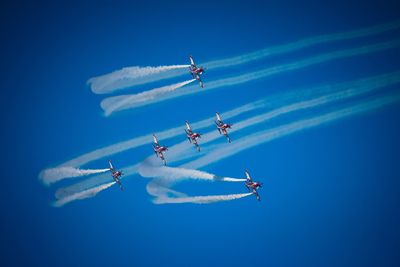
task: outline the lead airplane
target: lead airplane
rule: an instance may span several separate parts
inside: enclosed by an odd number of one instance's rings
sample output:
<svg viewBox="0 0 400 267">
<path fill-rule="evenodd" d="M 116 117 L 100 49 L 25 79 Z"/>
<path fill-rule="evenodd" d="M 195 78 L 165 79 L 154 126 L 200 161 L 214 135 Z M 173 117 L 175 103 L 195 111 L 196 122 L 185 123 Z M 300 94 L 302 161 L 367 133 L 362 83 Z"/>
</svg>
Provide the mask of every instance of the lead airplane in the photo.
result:
<svg viewBox="0 0 400 267">
<path fill-rule="evenodd" d="M 153 149 L 157 157 L 160 157 L 164 164 L 165 165 L 166 165 L 166 161 L 165 159 L 164 152 L 168 150 L 169 149 L 165 146 L 161 146 L 159 143 L 157 138 L 155 134 L 153 134 Z"/>
<path fill-rule="evenodd" d="M 185 128 L 186 135 L 189 141 L 189 142 L 194 144 L 198 152 L 199 151 L 200 153 L 200 147 L 197 141 L 198 138 L 201 138 L 201 134 L 194 132 L 193 131 L 188 121 L 185 122 L 186 126 L 186 130 Z"/>
<path fill-rule="evenodd" d="M 218 112 L 216 112 L 216 118 L 218 118 L 214 121 L 220 134 L 223 134 L 227 139 L 230 144 L 231 142 L 231 140 L 228 134 L 227 129 L 231 129 L 232 124 L 225 123 L 223 122 Z"/>
<path fill-rule="evenodd" d="M 120 180 L 120 178 L 122 175 L 122 171 L 116 170 L 112 164 L 111 160 L 109 160 L 109 164 L 111 173 L 114 180 L 119 186 L 122 191 L 123 189 L 123 188 L 122 184 Z"/>
<path fill-rule="evenodd" d="M 190 61 L 190 65 L 189 70 L 193 78 L 197 80 L 202 88 L 204 87 L 204 85 L 202 81 L 200 76 L 204 73 L 205 69 L 201 66 L 202 67 L 197 67 L 191 54 L 189 57 Z"/>
<path fill-rule="evenodd" d="M 254 195 L 255 195 L 258 201 L 260 201 L 260 197 L 257 190 L 258 189 L 262 187 L 262 183 L 258 182 L 253 182 L 251 177 L 248 171 L 246 170 L 245 172 L 246 176 L 246 180 L 245 184 L 247 188 L 249 191 L 252 190 Z"/>
</svg>

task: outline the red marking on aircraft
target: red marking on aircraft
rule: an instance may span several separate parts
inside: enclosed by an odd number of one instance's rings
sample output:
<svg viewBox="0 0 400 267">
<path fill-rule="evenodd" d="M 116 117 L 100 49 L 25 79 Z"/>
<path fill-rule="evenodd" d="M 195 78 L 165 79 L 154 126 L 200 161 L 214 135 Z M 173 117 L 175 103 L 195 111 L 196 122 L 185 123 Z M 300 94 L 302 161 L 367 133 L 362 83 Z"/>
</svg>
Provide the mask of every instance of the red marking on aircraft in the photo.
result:
<svg viewBox="0 0 400 267">
<path fill-rule="evenodd" d="M 120 178 L 122 175 L 123 174 L 122 171 L 118 170 L 116 170 L 112 164 L 111 160 L 109 160 L 109 164 L 110 168 L 109 168 L 111 172 L 113 178 L 115 182 L 119 185 L 121 190 L 123 190 L 123 188 L 122 184 L 120 180 Z"/>
<path fill-rule="evenodd" d="M 205 72 L 205 71 L 204 67 L 197 67 L 192 56 L 192 55 L 189 56 L 190 62 L 190 64 L 189 71 L 194 79 L 196 79 L 199 83 L 202 88 L 204 87 L 204 83 L 202 81 L 200 76 Z"/>
<path fill-rule="evenodd" d="M 160 157 L 164 164 L 165 165 L 166 165 L 166 161 L 165 159 L 164 152 L 168 150 L 169 149 L 165 146 L 161 146 L 159 143 L 157 138 L 155 134 L 153 134 L 153 149 L 157 157 Z"/>
<path fill-rule="evenodd" d="M 223 122 L 218 112 L 216 112 L 216 117 L 218 118 L 214 121 L 218 130 L 220 134 L 223 134 L 227 139 L 230 144 L 231 142 L 231 140 L 228 134 L 227 129 L 231 129 L 232 124 L 225 123 Z"/>
<path fill-rule="evenodd" d="M 200 147 L 197 141 L 198 138 L 201 138 L 201 134 L 194 132 L 193 131 L 188 121 L 185 122 L 186 126 L 186 130 L 185 128 L 186 135 L 189 141 L 189 142 L 194 144 L 198 152 L 199 151 L 200 153 Z"/>
<path fill-rule="evenodd" d="M 260 201 L 260 197 L 257 190 L 262 187 L 262 183 L 258 182 L 253 182 L 252 178 L 251 178 L 249 173 L 246 169 L 245 173 L 246 175 L 246 180 L 245 184 L 247 188 L 249 191 L 252 190 L 254 195 L 255 195 L 258 201 Z"/>
</svg>

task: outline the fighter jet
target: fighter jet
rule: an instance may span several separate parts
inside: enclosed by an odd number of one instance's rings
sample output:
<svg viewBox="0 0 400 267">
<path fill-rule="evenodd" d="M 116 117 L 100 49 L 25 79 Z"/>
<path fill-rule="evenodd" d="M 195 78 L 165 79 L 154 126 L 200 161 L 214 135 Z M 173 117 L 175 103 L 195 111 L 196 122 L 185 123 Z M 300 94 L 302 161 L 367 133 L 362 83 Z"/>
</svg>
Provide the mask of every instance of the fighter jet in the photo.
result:
<svg viewBox="0 0 400 267">
<path fill-rule="evenodd" d="M 155 134 L 153 134 L 153 149 L 157 157 L 160 157 L 164 164 L 165 165 L 166 165 L 166 161 L 165 159 L 164 152 L 168 150 L 169 149 L 165 146 L 161 146 L 159 143 L 157 138 Z"/>
<path fill-rule="evenodd" d="M 110 168 L 109 168 L 111 172 L 113 178 L 115 182 L 119 185 L 121 190 L 123 190 L 123 188 L 122 184 L 120 180 L 120 178 L 122 175 L 122 171 L 116 170 L 112 164 L 111 160 L 109 160 L 109 164 Z"/>
<path fill-rule="evenodd" d="M 246 179 L 245 185 L 250 192 L 251 189 L 253 193 L 256 197 L 258 201 L 260 201 L 260 197 L 257 190 L 258 189 L 262 187 L 262 183 L 258 182 L 253 182 L 251 177 L 250 176 L 249 172 L 246 170 L 245 172 L 247 181 Z"/>
<path fill-rule="evenodd" d="M 231 140 L 228 134 L 227 130 L 228 128 L 230 129 L 232 125 L 227 123 L 224 123 L 221 118 L 218 112 L 216 112 L 216 117 L 218 118 L 214 121 L 219 132 L 219 133 L 224 135 L 227 139 L 230 144 L 231 142 Z"/>
<path fill-rule="evenodd" d="M 188 121 L 185 122 L 186 126 L 186 130 L 185 128 L 186 135 L 189 141 L 189 142 L 194 144 L 198 152 L 199 151 L 200 153 L 200 147 L 197 141 L 198 138 L 201 138 L 201 134 L 194 132 L 193 131 Z"/>
<path fill-rule="evenodd" d="M 197 80 L 202 88 L 204 87 L 204 85 L 202 81 L 200 76 L 204 73 L 205 69 L 201 66 L 202 67 L 197 67 L 191 54 L 189 57 L 190 61 L 190 65 L 189 70 L 193 78 Z"/>
</svg>

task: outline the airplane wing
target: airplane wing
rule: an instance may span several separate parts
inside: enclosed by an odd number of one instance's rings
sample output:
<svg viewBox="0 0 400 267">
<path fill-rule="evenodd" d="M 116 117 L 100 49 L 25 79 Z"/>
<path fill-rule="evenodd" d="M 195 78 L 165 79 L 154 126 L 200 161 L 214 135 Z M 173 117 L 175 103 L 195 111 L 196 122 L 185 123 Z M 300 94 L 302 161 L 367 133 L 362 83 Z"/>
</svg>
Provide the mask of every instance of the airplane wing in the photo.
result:
<svg viewBox="0 0 400 267">
<path fill-rule="evenodd" d="M 189 125 L 188 121 L 185 122 L 187 130 L 190 132 L 192 131 L 190 124 Z"/>
<path fill-rule="evenodd" d="M 185 132 L 187 137 L 191 144 L 191 131 L 190 131 L 186 129 L 185 128 Z"/>
<path fill-rule="evenodd" d="M 166 166 L 166 160 L 164 155 L 163 152 L 160 152 L 159 155 L 165 166 Z"/>
<path fill-rule="evenodd" d="M 215 123 L 218 130 L 221 135 L 221 129 L 219 123 L 216 121 L 213 122 Z"/>
<path fill-rule="evenodd" d="M 198 80 L 200 87 L 204 88 L 204 85 L 199 75 L 197 75 L 196 78 Z"/>
<path fill-rule="evenodd" d="M 153 140 L 154 144 L 157 144 L 158 146 L 158 140 L 155 134 L 153 134 Z"/>
<path fill-rule="evenodd" d="M 217 121 L 222 122 L 222 120 L 218 112 L 216 112 Z"/>
<path fill-rule="evenodd" d="M 194 139 L 192 143 L 193 143 L 198 151 L 200 151 L 200 147 L 196 139 Z"/>
<path fill-rule="evenodd" d="M 260 201 L 260 197 L 257 191 L 258 190 L 253 189 L 253 193 L 256 197 L 258 201 Z"/>
<path fill-rule="evenodd" d="M 116 178 L 118 179 L 115 179 L 116 182 L 119 186 L 122 191 L 123 189 L 123 187 L 121 182 L 120 179 Z"/>
<path fill-rule="evenodd" d="M 192 56 L 190 54 L 189 58 L 192 66 L 196 66 Z"/>
<path fill-rule="evenodd" d="M 114 170 L 114 168 L 110 159 L 109 162 L 110 170 Z"/>
<path fill-rule="evenodd" d="M 194 138 L 192 142 L 195 146 L 198 146 L 198 143 L 196 139 Z"/>
<path fill-rule="evenodd" d="M 252 182 L 252 180 L 248 171 L 246 170 L 245 172 L 247 180 L 247 181 Z"/>
</svg>

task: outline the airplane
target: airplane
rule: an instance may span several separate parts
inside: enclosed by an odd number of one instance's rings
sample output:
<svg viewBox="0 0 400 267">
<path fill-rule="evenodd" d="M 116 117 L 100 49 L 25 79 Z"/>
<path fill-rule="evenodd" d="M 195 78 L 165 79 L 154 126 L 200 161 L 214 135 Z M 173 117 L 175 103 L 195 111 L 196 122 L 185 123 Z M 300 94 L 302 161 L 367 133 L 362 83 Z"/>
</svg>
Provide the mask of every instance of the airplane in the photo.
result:
<svg viewBox="0 0 400 267">
<path fill-rule="evenodd" d="M 111 172 L 113 178 L 115 182 L 119 184 L 121 190 L 123 190 L 123 188 L 122 184 L 120 180 L 120 178 L 122 175 L 122 171 L 116 170 L 112 164 L 111 160 L 109 160 L 109 164 L 110 168 L 109 168 Z"/>
<path fill-rule="evenodd" d="M 164 152 L 168 150 L 169 149 L 165 146 L 161 146 L 159 143 L 157 138 L 155 134 L 153 134 L 153 149 L 157 157 L 160 157 L 164 164 L 165 165 L 166 165 L 166 161 L 164 156 Z"/>
<path fill-rule="evenodd" d="M 218 112 L 216 112 L 216 114 L 217 120 L 214 121 L 220 134 L 224 134 L 230 144 L 231 142 L 231 140 L 228 134 L 227 130 L 228 128 L 230 129 L 232 125 L 227 123 L 224 123 L 221 118 Z"/>
<path fill-rule="evenodd" d="M 201 134 L 194 132 L 193 131 L 188 121 L 185 122 L 186 126 L 186 130 L 185 128 L 186 135 L 189 141 L 189 142 L 194 144 L 198 152 L 200 152 L 200 147 L 197 141 L 198 138 L 201 138 Z"/>
<path fill-rule="evenodd" d="M 249 172 L 246 170 L 245 172 L 246 176 L 246 180 L 245 185 L 249 191 L 252 190 L 254 195 L 255 195 L 258 201 L 260 201 L 260 197 L 257 190 L 258 189 L 262 187 L 262 183 L 258 182 L 253 182 L 251 177 L 250 176 Z"/>
<path fill-rule="evenodd" d="M 201 66 L 202 67 L 197 67 L 192 56 L 192 55 L 189 56 L 190 62 L 191 63 L 189 69 L 189 70 L 193 78 L 197 80 L 202 88 L 204 87 L 204 84 L 201 79 L 200 76 L 204 73 L 205 69 Z"/>
</svg>

